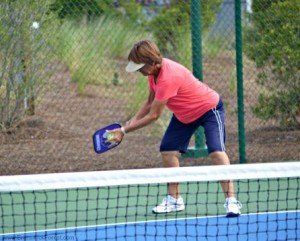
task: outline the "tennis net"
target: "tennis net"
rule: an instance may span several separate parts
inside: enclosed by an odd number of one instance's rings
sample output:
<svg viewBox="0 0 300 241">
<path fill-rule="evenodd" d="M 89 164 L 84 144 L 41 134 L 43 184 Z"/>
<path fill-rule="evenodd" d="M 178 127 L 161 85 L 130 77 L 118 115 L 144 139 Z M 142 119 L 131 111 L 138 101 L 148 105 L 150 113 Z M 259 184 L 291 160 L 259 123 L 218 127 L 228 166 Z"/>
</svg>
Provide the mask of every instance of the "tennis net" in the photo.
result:
<svg viewBox="0 0 300 241">
<path fill-rule="evenodd" d="M 250 164 L 223 166 L 209 166 L 170 168 L 144 169 L 91 172 L 5 176 L 0 177 L 0 240 L 156 240 L 258 240 L 300 240 L 300 193 L 299 188 L 300 162 L 288 162 L 284 163 Z M 185 203 L 185 211 L 162 214 L 152 214 L 152 208 L 161 202 L 167 193 L 167 183 L 180 182 L 180 191 Z M 242 214 L 236 218 L 225 218 L 224 199 L 219 180 L 234 180 L 236 196 L 243 205 Z"/>
</svg>

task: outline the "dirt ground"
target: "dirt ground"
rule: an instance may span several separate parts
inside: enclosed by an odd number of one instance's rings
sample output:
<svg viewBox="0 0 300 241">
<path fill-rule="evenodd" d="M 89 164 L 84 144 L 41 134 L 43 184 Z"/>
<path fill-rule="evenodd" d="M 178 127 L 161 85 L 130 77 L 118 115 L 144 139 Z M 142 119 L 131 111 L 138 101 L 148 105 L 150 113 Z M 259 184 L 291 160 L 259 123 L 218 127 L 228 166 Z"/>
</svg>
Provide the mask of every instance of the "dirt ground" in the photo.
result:
<svg viewBox="0 0 300 241">
<path fill-rule="evenodd" d="M 35 116 L 26 118 L 13 128 L 5 132 L 0 132 L 0 175 L 89 171 L 120 169 L 143 168 L 161 167 L 162 165 L 158 149 L 160 141 L 162 130 L 156 131 L 161 128 L 156 124 L 141 130 L 128 134 L 119 147 L 100 155 L 94 154 L 91 137 L 94 131 L 114 120 L 125 121 L 128 116 L 124 109 L 126 101 L 111 93 L 118 93 L 124 86 L 131 92 L 130 83 L 124 83 L 122 87 L 87 86 L 85 95 L 81 96 L 76 93 L 76 84 L 70 81 L 70 73 L 65 66 L 59 64 L 53 67 L 56 71 L 49 81 L 47 89 L 37 103 Z M 282 130 L 274 125 L 264 125 L 258 126 L 256 120 L 248 118 L 249 112 L 247 101 L 251 101 L 250 97 L 246 92 L 245 96 L 247 155 L 248 163 L 261 162 L 273 162 L 295 160 L 300 160 L 300 130 L 288 131 Z M 236 115 L 234 107 L 227 111 L 227 151 L 232 163 L 239 163 L 237 127 Z M 181 166 L 202 165 L 210 165 L 209 159 L 205 157 L 196 159 L 182 159 Z M 224 92 L 224 102 L 235 102 L 235 97 L 229 96 L 232 94 Z M 211 86 L 220 92 L 222 88 L 212 82 Z M 216 77 L 207 75 L 207 82 Z"/>
</svg>

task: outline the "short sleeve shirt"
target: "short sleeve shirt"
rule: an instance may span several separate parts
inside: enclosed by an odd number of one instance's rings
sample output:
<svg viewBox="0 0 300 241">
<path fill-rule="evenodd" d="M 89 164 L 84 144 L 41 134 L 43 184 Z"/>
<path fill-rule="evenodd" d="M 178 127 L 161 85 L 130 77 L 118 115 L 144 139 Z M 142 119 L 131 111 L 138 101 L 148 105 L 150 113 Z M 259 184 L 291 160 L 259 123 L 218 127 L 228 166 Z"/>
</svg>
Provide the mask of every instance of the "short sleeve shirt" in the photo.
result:
<svg viewBox="0 0 300 241">
<path fill-rule="evenodd" d="M 163 58 L 161 69 L 156 81 L 154 81 L 154 76 L 148 76 L 149 88 L 155 92 L 155 99 L 159 101 L 167 100 L 167 106 L 174 114 L 179 121 L 186 124 L 194 121 L 213 108 L 216 107 L 219 101 L 219 94 L 205 84 L 194 77 L 190 70 L 179 64 L 167 58 Z"/>
</svg>

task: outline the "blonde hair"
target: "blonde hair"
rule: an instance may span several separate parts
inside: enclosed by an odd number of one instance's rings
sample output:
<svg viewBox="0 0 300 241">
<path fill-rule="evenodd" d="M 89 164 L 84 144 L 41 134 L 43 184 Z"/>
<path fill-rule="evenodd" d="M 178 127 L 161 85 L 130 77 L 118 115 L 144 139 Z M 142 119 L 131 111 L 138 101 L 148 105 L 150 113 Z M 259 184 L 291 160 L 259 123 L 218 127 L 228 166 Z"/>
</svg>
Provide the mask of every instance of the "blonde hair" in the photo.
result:
<svg viewBox="0 0 300 241">
<path fill-rule="evenodd" d="M 134 45 L 130 52 L 128 56 L 128 60 L 137 63 L 153 64 L 153 63 L 157 64 L 161 64 L 163 58 L 160 52 L 160 51 L 155 43 L 149 40 L 142 40 L 134 44 Z"/>
</svg>

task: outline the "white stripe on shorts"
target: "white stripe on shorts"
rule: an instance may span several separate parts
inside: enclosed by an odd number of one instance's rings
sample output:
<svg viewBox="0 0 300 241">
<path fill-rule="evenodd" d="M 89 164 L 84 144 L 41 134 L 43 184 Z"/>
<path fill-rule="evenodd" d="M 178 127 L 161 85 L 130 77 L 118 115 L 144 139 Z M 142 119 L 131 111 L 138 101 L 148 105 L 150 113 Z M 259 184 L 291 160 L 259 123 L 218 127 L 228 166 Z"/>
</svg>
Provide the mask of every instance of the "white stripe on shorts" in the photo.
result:
<svg viewBox="0 0 300 241">
<path fill-rule="evenodd" d="M 220 135 L 219 134 L 220 138 L 220 142 L 222 150 L 223 151 L 225 151 L 224 137 L 224 133 L 222 121 L 219 113 L 216 109 L 217 108 L 213 108 L 212 110 L 216 117 L 218 125 L 218 127 Z"/>
</svg>

